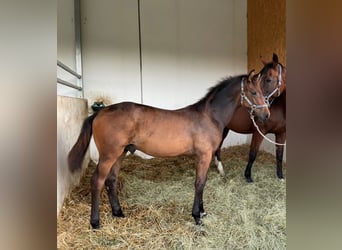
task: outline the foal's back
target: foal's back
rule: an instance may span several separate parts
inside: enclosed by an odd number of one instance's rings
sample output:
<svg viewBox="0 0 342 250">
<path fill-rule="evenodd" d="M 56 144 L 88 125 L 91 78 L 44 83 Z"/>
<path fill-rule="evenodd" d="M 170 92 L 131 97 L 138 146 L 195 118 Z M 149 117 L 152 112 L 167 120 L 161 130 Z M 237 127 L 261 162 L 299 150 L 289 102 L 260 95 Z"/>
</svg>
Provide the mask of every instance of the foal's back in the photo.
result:
<svg viewBox="0 0 342 250">
<path fill-rule="evenodd" d="M 220 137 L 219 133 L 215 133 L 217 129 L 213 125 L 209 117 L 198 111 L 192 109 L 188 107 L 175 110 L 167 110 L 130 102 L 124 102 L 109 106 L 101 111 L 94 120 L 93 125 L 94 138 L 99 150 L 115 145 L 123 148 L 130 144 L 134 145 L 136 148 L 150 155 L 163 157 L 166 156 L 175 156 L 185 154 L 193 154 L 198 147 L 204 147 L 208 146 L 202 140 L 208 140 L 210 134 L 217 134 L 218 139 Z"/>
</svg>

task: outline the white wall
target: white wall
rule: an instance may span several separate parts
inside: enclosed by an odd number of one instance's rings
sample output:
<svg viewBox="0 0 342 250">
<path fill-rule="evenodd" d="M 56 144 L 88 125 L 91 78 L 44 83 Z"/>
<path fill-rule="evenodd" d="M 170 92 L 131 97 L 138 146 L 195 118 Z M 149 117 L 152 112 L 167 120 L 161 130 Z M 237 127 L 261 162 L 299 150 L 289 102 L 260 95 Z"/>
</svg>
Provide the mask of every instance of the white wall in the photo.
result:
<svg viewBox="0 0 342 250">
<path fill-rule="evenodd" d="M 126 100 L 140 102 L 140 81 L 139 42 L 137 6 L 137 1 L 127 0 L 99 0 L 95 1 L 91 0 L 82 0 L 81 5 L 82 35 L 83 69 L 84 75 L 84 93 L 90 105 L 97 99 L 105 98 L 111 103 L 115 103 Z"/>
<path fill-rule="evenodd" d="M 75 58 L 75 38 L 74 15 L 74 1 L 68 0 L 58 0 L 57 3 L 58 8 L 57 11 L 57 59 L 69 67 L 75 70 L 76 61 Z M 59 95 L 75 97 L 82 97 L 82 92 L 72 88 L 59 84 L 57 84 L 57 94 Z M 59 67 L 57 67 L 57 76 L 62 79 L 72 83 L 77 84 L 77 78 Z"/>
<path fill-rule="evenodd" d="M 96 100 L 105 99 L 109 104 L 127 100 L 139 103 L 143 98 L 143 103 L 163 108 L 172 109 L 183 107 L 199 100 L 206 92 L 208 88 L 214 85 L 225 76 L 247 73 L 247 0 L 183 0 L 165 1 L 141 0 L 142 66 L 142 80 L 140 76 L 139 39 L 138 18 L 138 8 L 137 1 L 129 0 L 83 0 L 81 4 L 82 22 L 82 41 L 84 88 L 85 97 L 90 105 Z M 234 133 L 230 133 L 223 146 L 246 142 L 247 136 Z"/>
<path fill-rule="evenodd" d="M 166 108 L 178 108 L 195 102 L 205 94 L 208 88 L 217 83 L 222 77 L 246 72 L 247 48 L 246 32 L 236 32 L 241 29 L 246 31 L 246 10 L 243 1 L 213 1 L 209 0 L 163 1 L 144 0 L 141 9 L 143 65 L 143 99 L 145 103 Z M 239 28 L 234 24 L 240 23 Z"/>
</svg>

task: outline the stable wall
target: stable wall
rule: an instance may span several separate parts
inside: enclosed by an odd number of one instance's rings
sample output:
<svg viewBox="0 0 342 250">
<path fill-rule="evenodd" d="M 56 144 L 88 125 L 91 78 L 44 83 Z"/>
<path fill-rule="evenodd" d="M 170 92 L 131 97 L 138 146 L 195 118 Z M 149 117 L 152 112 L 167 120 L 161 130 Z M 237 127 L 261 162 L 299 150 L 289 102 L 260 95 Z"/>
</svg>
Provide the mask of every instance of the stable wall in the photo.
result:
<svg viewBox="0 0 342 250">
<path fill-rule="evenodd" d="M 75 174 L 71 174 L 68 168 L 67 161 L 67 155 L 71 148 L 77 140 L 83 120 L 88 116 L 87 107 L 87 100 L 77 98 L 61 96 L 57 96 L 57 216 L 65 198 L 72 186 L 78 183 L 80 179 L 81 173 Z M 84 169 L 89 163 L 89 154 L 87 154 L 82 168 Z"/>
<path fill-rule="evenodd" d="M 248 55 L 248 70 L 254 69 L 258 71 L 263 67 L 260 58 L 262 58 L 266 61 L 271 61 L 274 52 L 277 54 L 281 63 L 286 66 L 286 0 L 248 0 L 247 14 L 248 13 L 247 23 Z"/>
</svg>

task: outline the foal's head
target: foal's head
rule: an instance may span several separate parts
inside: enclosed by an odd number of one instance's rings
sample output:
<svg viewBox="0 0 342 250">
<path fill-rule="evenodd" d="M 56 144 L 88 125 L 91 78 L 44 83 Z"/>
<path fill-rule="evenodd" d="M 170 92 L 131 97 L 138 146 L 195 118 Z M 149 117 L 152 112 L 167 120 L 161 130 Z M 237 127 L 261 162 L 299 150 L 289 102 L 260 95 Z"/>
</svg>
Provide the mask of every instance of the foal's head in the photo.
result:
<svg viewBox="0 0 342 250">
<path fill-rule="evenodd" d="M 245 107 L 249 110 L 250 115 L 258 117 L 259 120 L 264 121 L 268 119 L 270 115 L 269 108 L 268 110 L 268 106 L 265 102 L 265 99 L 262 92 L 260 84 L 261 82 L 261 77 L 259 76 L 255 77 L 254 74 L 254 70 L 251 70 L 247 77 L 242 79 L 241 84 L 241 105 Z"/>
<path fill-rule="evenodd" d="M 263 69 L 260 71 L 257 77 L 258 77 L 262 78 L 260 79 L 261 83 L 260 84 L 264 95 L 266 99 L 266 103 L 269 104 L 273 99 L 277 97 L 282 93 L 286 86 L 286 68 L 278 61 L 278 57 L 274 52 L 273 57 L 271 62 L 266 62 L 262 60 L 262 62 L 264 65 Z"/>
</svg>

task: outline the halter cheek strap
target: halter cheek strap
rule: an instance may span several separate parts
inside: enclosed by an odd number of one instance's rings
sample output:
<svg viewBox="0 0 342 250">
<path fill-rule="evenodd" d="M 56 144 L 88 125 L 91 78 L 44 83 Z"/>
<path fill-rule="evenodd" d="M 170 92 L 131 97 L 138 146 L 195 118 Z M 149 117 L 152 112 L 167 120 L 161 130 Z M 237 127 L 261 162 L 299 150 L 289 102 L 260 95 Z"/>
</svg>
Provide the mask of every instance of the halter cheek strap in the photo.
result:
<svg viewBox="0 0 342 250">
<path fill-rule="evenodd" d="M 267 104 L 257 105 L 252 102 L 246 95 L 244 91 L 244 81 L 242 80 L 244 80 L 242 77 L 241 84 L 241 106 L 243 103 L 245 99 L 249 105 L 251 109 L 250 114 L 252 116 L 255 109 L 264 108 L 264 107 L 268 107 L 268 105 Z"/>
</svg>

